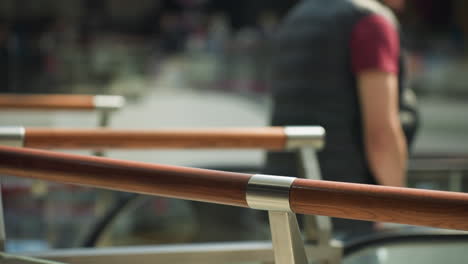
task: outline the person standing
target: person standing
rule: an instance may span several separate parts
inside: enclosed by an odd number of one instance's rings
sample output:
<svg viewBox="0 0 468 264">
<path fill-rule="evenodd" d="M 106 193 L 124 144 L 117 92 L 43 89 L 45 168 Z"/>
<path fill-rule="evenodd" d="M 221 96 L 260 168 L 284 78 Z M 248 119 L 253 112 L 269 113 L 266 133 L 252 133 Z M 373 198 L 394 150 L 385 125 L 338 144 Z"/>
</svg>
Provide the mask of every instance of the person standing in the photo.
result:
<svg viewBox="0 0 468 264">
<path fill-rule="evenodd" d="M 293 8 L 280 27 L 274 42 L 271 86 L 273 102 L 272 125 L 276 126 L 299 125 L 320 125 L 326 129 L 326 147 L 318 155 L 323 180 L 371 184 L 404 187 L 408 148 L 400 117 L 400 110 L 404 108 L 405 78 L 403 61 L 399 38 L 399 26 L 392 11 L 382 3 L 372 0 L 303 0 Z M 282 175 L 298 175 L 297 166 L 297 158 L 295 153 L 268 153 L 265 172 Z M 342 232 L 358 234 L 370 232 L 373 224 L 365 222 L 333 219 L 334 229 Z"/>
</svg>

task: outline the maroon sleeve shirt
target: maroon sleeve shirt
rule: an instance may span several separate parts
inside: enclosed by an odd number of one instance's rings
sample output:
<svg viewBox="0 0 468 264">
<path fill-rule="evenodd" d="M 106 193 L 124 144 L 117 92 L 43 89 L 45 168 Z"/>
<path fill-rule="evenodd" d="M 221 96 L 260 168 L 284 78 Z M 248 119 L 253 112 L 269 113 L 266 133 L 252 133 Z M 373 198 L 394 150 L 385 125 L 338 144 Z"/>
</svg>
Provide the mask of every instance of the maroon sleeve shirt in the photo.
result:
<svg viewBox="0 0 468 264">
<path fill-rule="evenodd" d="M 355 26 L 352 33 L 350 46 L 351 54 L 351 63 L 352 71 L 356 74 L 368 70 L 377 70 L 385 72 L 398 74 L 399 68 L 399 64 L 400 46 L 399 35 L 396 28 L 392 23 L 382 16 L 373 14 L 362 18 Z"/>
</svg>

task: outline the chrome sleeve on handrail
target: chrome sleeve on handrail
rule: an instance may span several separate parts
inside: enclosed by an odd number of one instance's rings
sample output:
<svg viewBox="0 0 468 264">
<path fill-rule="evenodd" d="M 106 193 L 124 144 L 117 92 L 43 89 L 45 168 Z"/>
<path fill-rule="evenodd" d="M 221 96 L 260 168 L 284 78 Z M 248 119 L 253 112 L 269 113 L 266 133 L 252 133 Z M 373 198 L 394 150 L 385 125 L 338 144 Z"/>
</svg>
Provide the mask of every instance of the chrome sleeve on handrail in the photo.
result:
<svg viewBox="0 0 468 264">
<path fill-rule="evenodd" d="M 265 175 L 256 174 L 251 177 L 248 183 L 246 194 L 246 200 L 249 207 L 255 209 L 273 211 L 291 211 L 289 199 L 289 194 L 292 184 L 296 178 L 294 177 L 289 177 Z"/>
<path fill-rule="evenodd" d="M 125 104 L 125 98 L 121 96 L 100 95 L 97 95 L 93 97 L 93 101 L 95 109 L 102 110 L 116 110 L 122 108 Z"/>
<path fill-rule="evenodd" d="M 283 128 L 287 139 L 286 144 L 286 149 L 296 149 L 306 147 L 310 147 L 318 150 L 323 148 L 325 144 L 325 135 L 326 133 L 324 128 L 319 126 L 291 126 Z"/>
<path fill-rule="evenodd" d="M 25 128 L 23 127 L 0 127 L 0 145 L 2 146 L 23 147 L 24 145 Z"/>
</svg>

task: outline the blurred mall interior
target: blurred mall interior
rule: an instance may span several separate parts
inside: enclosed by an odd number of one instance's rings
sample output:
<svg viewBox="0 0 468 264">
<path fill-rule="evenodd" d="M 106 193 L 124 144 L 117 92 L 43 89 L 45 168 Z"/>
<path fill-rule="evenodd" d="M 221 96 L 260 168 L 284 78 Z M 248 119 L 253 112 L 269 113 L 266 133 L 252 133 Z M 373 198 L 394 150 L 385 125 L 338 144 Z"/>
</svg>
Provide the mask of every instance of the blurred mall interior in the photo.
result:
<svg viewBox="0 0 468 264">
<path fill-rule="evenodd" d="M 128 105 L 112 116 L 110 127 L 140 129 L 198 127 L 244 127 L 268 125 L 271 111 L 269 84 L 270 41 L 283 17 L 298 0 L 141 0 L 137 1 L 117 0 L 0 0 L 0 93 L 31 94 L 96 94 L 125 96 Z M 8 239 L 6 247 L 9 252 L 38 251 L 49 249 L 91 246 L 117 246 L 206 242 L 268 240 L 270 235 L 260 216 L 257 227 L 250 222 L 251 216 L 238 210 L 192 202 L 128 194 L 4 177 L 3 182 L 3 198 Z M 408 56 L 409 80 L 416 93 L 421 113 L 421 127 L 417 135 L 413 155 L 444 157 L 439 168 L 422 163 L 410 168 L 408 183 L 411 187 L 439 190 L 468 191 L 468 2 L 463 0 L 409 0 L 405 10 L 398 14 L 402 31 L 402 42 Z M 110 151 L 105 155 L 114 158 L 175 165 L 245 171 L 260 170 L 264 159 L 264 151 Z M 96 127 L 98 117 L 92 113 L 34 111 L 30 112 L 0 112 L 0 126 L 20 125 L 54 127 Z M 464 251 L 445 251 L 435 245 L 433 250 L 443 255 L 446 263 L 465 263 L 456 256 Z M 97 230 L 96 223 L 117 205 L 120 211 L 104 230 Z M 407 255 L 399 249 L 394 251 L 397 260 L 376 263 L 400 263 Z M 353 258 L 348 263 L 358 263 L 359 259 Z M 457 167 L 450 167 L 456 161 Z"/>
</svg>

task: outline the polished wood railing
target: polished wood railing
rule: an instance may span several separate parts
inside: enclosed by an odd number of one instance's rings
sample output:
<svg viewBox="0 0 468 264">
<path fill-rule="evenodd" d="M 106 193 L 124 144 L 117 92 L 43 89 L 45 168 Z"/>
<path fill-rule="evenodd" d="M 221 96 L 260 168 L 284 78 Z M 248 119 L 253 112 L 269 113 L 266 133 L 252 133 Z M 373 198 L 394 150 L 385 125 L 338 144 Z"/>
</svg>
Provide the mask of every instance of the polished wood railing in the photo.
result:
<svg viewBox="0 0 468 264">
<path fill-rule="evenodd" d="M 222 172 L 199 169 L 184 168 L 172 166 L 158 165 L 88 156 L 82 156 L 21 148 L 0 147 L 0 174 L 23 177 L 33 178 L 56 182 L 91 186 L 108 189 L 177 198 L 210 202 L 247 207 L 245 199 L 245 191 L 250 175 L 246 174 Z"/>
<path fill-rule="evenodd" d="M 84 110 L 107 109 L 117 109 L 123 106 L 125 101 L 123 97 L 119 96 L 86 95 L 45 94 L 0 94 L 0 110 Z"/>
<path fill-rule="evenodd" d="M 179 148 L 253 148 L 276 149 L 283 149 L 286 142 L 286 136 L 283 128 L 263 128 L 237 129 L 233 128 L 225 129 L 173 129 L 145 131 L 93 129 L 53 129 L 25 128 L 24 147 L 50 149 L 78 149 L 101 148 L 107 149 L 118 148 L 133 149 L 166 148 L 170 149 Z"/>
<path fill-rule="evenodd" d="M 182 149 L 186 148 L 195 149 L 257 149 L 280 150 L 304 147 L 310 147 L 318 149 L 323 145 L 325 133 L 322 127 L 280 127 L 244 128 L 186 129 L 139 130 L 93 129 L 64 129 L 44 128 L 0 127 L 0 146 L 2 139 L 12 141 L 13 137 L 19 141 L 15 146 L 22 146 L 31 148 L 50 149 Z"/>
<path fill-rule="evenodd" d="M 245 207 L 249 207 L 246 198 L 247 184 L 254 175 L 142 163 L 59 153 L 41 150 L 23 149 L 8 147 L 0 147 L 0 174 L 38 179 L 57 182 L 90 186 L 101 188 L 214 203 Z M 314 214 L 353 219 L 384 222 L 389 222 L 451 229 L 468 230 L 468 194 L 460 193 L 411 189 L 300 179 L 295 179 L 290 189 L 289 199 L 290 207 L 294 212 L 304 214 Z"/>
</svg>

